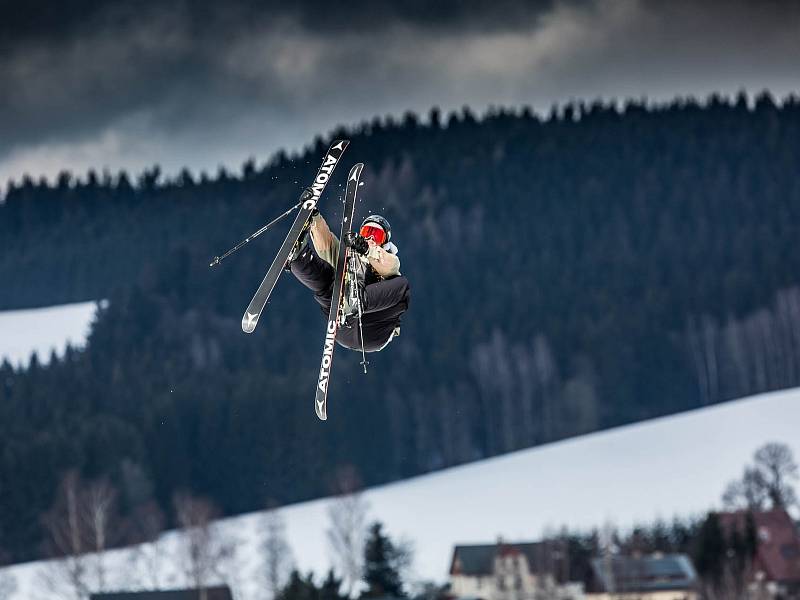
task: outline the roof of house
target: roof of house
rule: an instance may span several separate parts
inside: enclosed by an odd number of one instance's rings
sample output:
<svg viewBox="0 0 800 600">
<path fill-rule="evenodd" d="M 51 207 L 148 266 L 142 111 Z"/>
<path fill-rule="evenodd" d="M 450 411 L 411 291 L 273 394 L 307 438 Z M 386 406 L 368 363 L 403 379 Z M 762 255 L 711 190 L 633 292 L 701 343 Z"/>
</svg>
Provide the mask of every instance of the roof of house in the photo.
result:
<svg viewBox="0 0 800 600">
<path fill-rule="evenodd" d="M 752 512 L 758 538 L 757 562 L 769 581 L 786 582 L 800 582 L 800 534 L 788 513 L 782 509 L 775 509 L 768 511 Z M 729 533 L 733 528 L 744 533 L 747 511 L 738 511 L 719 514 L 721 527 Z"/>
<path fill-rule="evenodd" d="M 519 553 L 525 555 L 530 569 L 535 572 L 537 565 L 541 564 L 544 550 L 543 544 L 526 542 L 522 543 L 508 543 L 500 542 L 495 544 L 473 545 L 458 545 L 454 547 L 450 570 L 450 575 L 484 576 L 493 574 L 494 566 L 494 559 L 498 556 L 502 556 Z"/>
<path fill-rule="evenodd" d="M 642 557 L 635 557 L 614 555 L 605 557 L 596 558 L 591 561 L 592 570 L 602 591 L 623 592 L 636 592 L 690 589 L 696 585 L 697 577 L 693 565 L 687 556 L 682 554 L 656 555 Z"/>
<path fill-rule="evenodd" d="M 124 592 L 100 593 L 90 595 L 90 600 L 200 600 L 200 593 L 197 589 L 191 590 L 176 590 L 154 591 Z M 232 600 L 231 592 L 227 586 L 206 588 L 206 600 Z"/>
</svg>

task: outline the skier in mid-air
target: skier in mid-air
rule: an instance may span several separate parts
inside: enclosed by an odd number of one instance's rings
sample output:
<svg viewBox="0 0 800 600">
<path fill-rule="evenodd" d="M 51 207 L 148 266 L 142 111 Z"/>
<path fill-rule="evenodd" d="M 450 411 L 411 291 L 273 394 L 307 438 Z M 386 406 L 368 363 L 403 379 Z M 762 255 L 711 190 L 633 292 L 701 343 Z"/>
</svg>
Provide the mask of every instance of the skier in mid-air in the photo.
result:
<svg viewBox="0 0 800 600">
<path fill-rule="evenodd" d="M 363 220 L 358 234 L 350 234 L 344 243 L 358 255 L 360 268 L 356 278 L 361 306 L 362 320 L 360 332 L 357 320 L 357 308 L 345 305 L 344 310 L 348 316 L 344 326 L 339 329 L 336 341 L 346 348 L 360 351 L 363 337 L 363 349 L 367 352 L 381 351 L 395 336 L 399 335 L 401 318 L 408 308 L 410 299 L 410 290 L 408 280 L 400 274 L 400 264 L 397 247 L 391 241 L 391 228 L 387 220 L 379 215 L 372 215 Z M 287 268 L 308 288 L 312 291 L 326 319 L 330 313 L 335 275 L 335 266 L 338 259 L 339 241 L 319 212 L 315 211 L 309 230 L 313 246 L 308 244 L 307 238 L 301 241 L 287 262 Z"/>
</svg>

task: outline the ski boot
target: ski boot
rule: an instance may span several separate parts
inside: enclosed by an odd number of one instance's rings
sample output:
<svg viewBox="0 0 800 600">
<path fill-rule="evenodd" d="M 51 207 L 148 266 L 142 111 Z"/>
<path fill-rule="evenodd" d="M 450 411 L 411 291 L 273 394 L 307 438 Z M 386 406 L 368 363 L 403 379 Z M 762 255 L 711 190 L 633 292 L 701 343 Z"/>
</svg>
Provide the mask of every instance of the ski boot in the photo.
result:
<svg viewBox="0 0 800 600">
<path fill-rule="evenodd" d="M 291 251 L 288 256 L 283 268 L 286 272 L 291 272 L 291 263 L 304 253 L 305 250 L 308 249 L 307 237 L 313 220 L 321 212 L 316 208 L 310 213 L 310 217 L 297 239 Z M 301 196 L 301 200 L 307 196 L 310 197 L 312 193 L 311 188 L 306 188 Z"/>
<path fill-rule="evenodd" d="M 283 268 L 286 272 L 291 272 L 291 263 L 303 254 L 309 248 L 307 240 L 307 236 L 309 231 L 309 227 L 306 227 L 301 233 L 287 258 Z"/>
</svg>

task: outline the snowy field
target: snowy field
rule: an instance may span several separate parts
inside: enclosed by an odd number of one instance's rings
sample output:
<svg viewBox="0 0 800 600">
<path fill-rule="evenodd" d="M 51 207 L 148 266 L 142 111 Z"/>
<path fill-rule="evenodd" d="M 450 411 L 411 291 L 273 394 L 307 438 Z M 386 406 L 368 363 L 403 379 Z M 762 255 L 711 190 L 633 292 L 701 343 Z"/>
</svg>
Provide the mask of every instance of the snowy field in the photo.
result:
<svg viewBox="0 0 800 600">
<path fill-rule="evenodd" d="M 0 311 L 0 362 L 6 358 L 13 366 L 28 365 L 32 352 L 36 351 L 40 363 L 45 363 L 49 361 L 52 350 L 62 356 L 68 342 L 75 347 L 81 346 L 85 343 L 91 322 L 96 310 L 96 302 L 82 302 L 36 309 L 5 311 Z"/>
<path fill-rule="evenodd" d="M 758 447 L 769 441 L 789 443 L 796 457 L 800 457 L 800 389 L 765 394 L 675 416 L 671 416 L 514 453 L 365 491 L 371 518 L 383 520 L 392 536 L 409 538 L 415 546 L 414 573 L 419 578 L 445 582 L 452 548 L 455 543 L 492 543 L 500 534 L 507 540 L 536 540 L 546 530 L 566 525 L 571 529 L 586 529 L 611 522 L 622 527 L 661 518 L 696 515 L 718 506 L 724 486 L 739 475 Z M 323 574 L 331 564 L 326 535 L 329 500 L 321 499 L 280 509 L 287 525 L 287 537 L 298 567 Z M 219 521 L 220 530 L 239 541 L 234 587 L 239 600 L 257 599 L 256 572 L 261 566 L 259 551 L 264 513 L 253 513 Z M 53 597 L 41 591 L 40 581 L 44 563 L 32 563 L 4 569 L 17 580 L 17 591 L 10 600 L 23 600 Z M 136 579 L 131 560 L 135 548 L 110 553 L 109 565 L 116 574 Z M 162 586 L 182 586 L 177 559 L 162 558 L 159 563 L 159 581 Z M 162 537 L 162 557 L 174 556 L 179 534 L 172 532 Z M 326 426 L 312 421 L 308 426 Z M 129 585 L 117 578 L 118 586 Z"/>
</svg>

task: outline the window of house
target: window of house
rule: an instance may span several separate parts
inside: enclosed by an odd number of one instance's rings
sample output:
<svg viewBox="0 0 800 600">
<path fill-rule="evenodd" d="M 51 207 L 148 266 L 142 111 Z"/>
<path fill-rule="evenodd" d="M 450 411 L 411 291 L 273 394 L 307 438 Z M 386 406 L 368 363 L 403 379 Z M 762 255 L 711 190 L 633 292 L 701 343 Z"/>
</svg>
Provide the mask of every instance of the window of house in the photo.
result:
<svg viewBox="0 0 800 600">
<path fill-rule="evenodd" d="M 765 542 L 769 541 L 770 537 L 769 530 L 765 527 L 760 527 L 758 530 L 758 537 L 760 541 Z"/>
<path fill-rule="evenodd" d="M 796 559 L 800 557 L 800 548 L 795 544 L 785 544 L 781 546 L 780 552 L 783 558 L 787 560 L 792 560 Z"/>
</svg>

